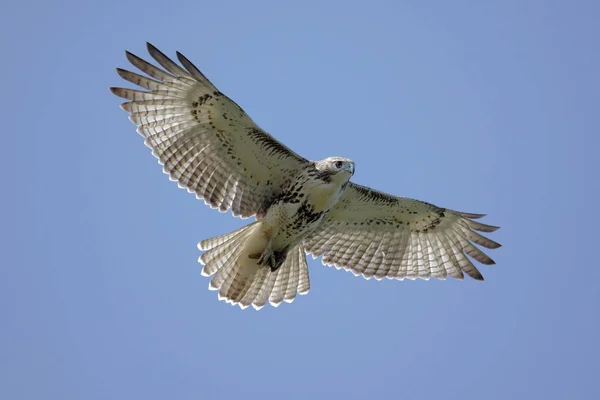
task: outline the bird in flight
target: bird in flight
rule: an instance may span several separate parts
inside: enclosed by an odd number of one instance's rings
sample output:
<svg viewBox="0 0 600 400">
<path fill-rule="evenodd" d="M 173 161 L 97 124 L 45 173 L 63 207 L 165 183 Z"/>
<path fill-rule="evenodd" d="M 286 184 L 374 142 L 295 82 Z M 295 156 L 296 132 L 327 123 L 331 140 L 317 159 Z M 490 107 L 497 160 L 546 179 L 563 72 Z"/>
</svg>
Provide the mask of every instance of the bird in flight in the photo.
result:
<svg viewBox="0 0 600 400">
<path fill-rule="evenodd" d="M 268 302 L 274 306 L 293 301 L 297 294 L 306 294 L 310 287 L 306 254 L 322 258 L 322 264 L 344 269 L 368 279 L 396 279 L 463 278 L 465 274 L 477 280 L 484 280 L 482 275 L 467 256 L 489 266 L 495 262 L 472 243 L 494 250 L 501 246 L 478 232 L 492 232 L 499 228 L 474 221 L 484 215 L 459 212 L 416 200 L 387 194 L 349 181 L 355 170 L 354 161 L 341 157 L 331 157 L 318 161 L 311 161 L 297 154 L 257 126 L 239 105 L 222 93 L 184 55 L 176 52 L 181 67 L 148 42 L 148 52 L 162 69 L 126 51 L 127 60 L 147 76 L 119 68 L 117 72 L 122 78 L 144 89 L 110 88 L 114 94 L 129 101 L 121 105 L 169 177 L 212 208 L 243 218 L 255 217 L 255 221 L 233 232 L 202 241 L 197 245 L 203 252 L 198 261 L 203 264 L 202 274 L 211 277 L 209 289 L 217 291 L 219 298 L 244 309 L 251 305 L 258 310 Z"/>
</svg>

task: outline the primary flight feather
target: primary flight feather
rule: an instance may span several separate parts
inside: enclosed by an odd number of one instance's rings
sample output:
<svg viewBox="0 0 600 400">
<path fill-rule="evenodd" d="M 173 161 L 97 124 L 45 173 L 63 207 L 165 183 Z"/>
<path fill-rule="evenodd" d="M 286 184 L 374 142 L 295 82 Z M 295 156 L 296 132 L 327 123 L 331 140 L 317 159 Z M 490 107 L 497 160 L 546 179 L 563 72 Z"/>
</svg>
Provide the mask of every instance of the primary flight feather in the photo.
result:
<svg viewBox="0 0 600 400">
<path fill-rule="evenodd" d="M 306 252 L 322 259 L 323 264 L 345 269 L 366 278 L 421 279 L 452 277 L 462 279 L 465 273 L 475 279 L 484 279 L 467 255 L 484 264 L 494 264 L 493 260 L 472 243 L 494 250 L 501 245 L 476 232 L 492 232 L 498 228 L 473 221 L 483 215 L 457 212 L 420 201 L 385 194 L 349 181 L 354 172 L 354 162 L 343 157 L 330 157 L 320 161 L 311 161 L 298 155 L 258 127 L 238 105 L 222 93 L 187 58 L 177 52 L 182 68 L 149 43 L 148 52 L 163 69 L 159 68 L 128 52 L 126 58 L 146 76 L 121 69 L 116 70 L 122 78 L 145 89 L 110 88 L 114 94 L 128 100 L 122 106 L 170 178 L 212 207 L 245 218 L 254 216 L 256 221 L 236 231 L 200 242 L 198 246 L 204 251 L 199 260 L 204 266 L 201 274 L 212 277 L 209 288 L 217 291 L 220 299 L 244 308 L 251 306 L 259 310 L 268 302 L 277 307 L 282 301 L 290 302 L 299 294 L 306 294 L 310 288 Z"/>
</svg>

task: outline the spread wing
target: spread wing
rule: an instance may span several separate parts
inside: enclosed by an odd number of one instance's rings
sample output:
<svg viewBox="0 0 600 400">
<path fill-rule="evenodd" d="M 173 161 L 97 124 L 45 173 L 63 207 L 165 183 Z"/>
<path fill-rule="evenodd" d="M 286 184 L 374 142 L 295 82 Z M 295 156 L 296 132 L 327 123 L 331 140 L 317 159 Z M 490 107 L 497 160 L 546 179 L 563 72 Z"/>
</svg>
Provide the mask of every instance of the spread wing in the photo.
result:
<svg viewBox="0 0 600 400">
<path fill-rule="evenodd" d="M 350 182 L 338 204 L 332 209 L 318 230 L 305 240 L 306 251 L 316 257 L 323 255 L 322 264 L 343 268 L 368 279 L 374 276 L 378 279 L 388 278 L 400 279 L 433 278 L 444 279 L 448 276 L 462 279 L 465 273 L 474 279 L 483 280 L 482 276 L 466 255 L 484 264 L 494 264 L 493 260 L 472 244 L 472 242 L 490 249 L 501 246 L 475 231 L 491 232 L 499 228 L 472 221 L 484 215 L 462 213 L 437 207 L 431 204 L 415 200 L 388 195 Z"/>
<path fill-rule="evenodd" d="M 166 173 L 182 187 L 195 194 L 213 208 L 224 212 L 230 208 L 235 216 L 247 217 L 262 213 L 290 176 L 294 176 L 308 161 L 301 157 L 260 129 L 238 105 L 222 93 L 188 60 L 182 54 L 176 53 L 185 70 L 176 64 L 152 45 L 148 43 L 148 52 L 165 70 L 159 68 L 128 52 L 126 54 L 129 61 L 148 77 L 122 69 L 117 69 L 118 74 L 124 79 L 148 90 L 144 91 L 122 88 L 110 88 L 113 93 L 128 100 L 121 108 L 130 113 L 130 120 L 138 126 L 137 130 L 145 139 L 145 143 L 163 166 Z"/>
</svg>

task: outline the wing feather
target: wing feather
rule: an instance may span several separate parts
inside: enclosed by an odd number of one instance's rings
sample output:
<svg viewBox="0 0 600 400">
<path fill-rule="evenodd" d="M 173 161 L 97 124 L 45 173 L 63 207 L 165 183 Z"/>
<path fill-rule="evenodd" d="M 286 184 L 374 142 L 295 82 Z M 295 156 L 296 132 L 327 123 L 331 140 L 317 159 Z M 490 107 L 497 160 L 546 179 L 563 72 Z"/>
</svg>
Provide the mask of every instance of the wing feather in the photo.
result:
<svg viewBox="0 0 600 400">
<path fill-rule="evenodd" d="M 390 195 L 350 183 L 338 203 L 331 211 L 317 230 L 304 240 L 306 251 L 316 257 L 323 255 L 323 264 L 345 269 L 369 279 L 374 276 L 378 279 L 388 278 L 393 279 L 427 279 L 431 278 L 445 279 L 449 276 L 461 280 L 465 273 L 474 279 L 483 280 L 482 275 L 467 256 L 487 265 L 495 264 L 493 260 L 472 243 L 491 249 L 501 247 L 498 243 L 476 232 L 492 232 L 499 228 L 472 221 L 485 215 L 480 214 L 464 213 L 442 208 L 420 201 Z"/>
<path fill-rule="evenodd" d="M 137 130 L 145 139 L 145 143 L 163 166 L 163 171 L 181 187 L 195 194 L 210 206 L 223 212 L 230 209 L 235 216 L 248 217 L 262 213 L 268 205 L 279 193 L 287 181 L 305 166 L 308 161 L 291 150 L 260 129 L 238 105 L 222 93 L 180 52 L 177 56 L 183 67 L 177 64 L 152 45 L 148 44 L 148 52 L 164 70 L 127 51 L 126 58 L 146 76 L 120 68 L 116 71 L 123 79 L 145 89 L 111 88 L 113 93 L 130 101 L 120 106 L 130 114 L 130 120 L 137 125 Z"/>
</svg>

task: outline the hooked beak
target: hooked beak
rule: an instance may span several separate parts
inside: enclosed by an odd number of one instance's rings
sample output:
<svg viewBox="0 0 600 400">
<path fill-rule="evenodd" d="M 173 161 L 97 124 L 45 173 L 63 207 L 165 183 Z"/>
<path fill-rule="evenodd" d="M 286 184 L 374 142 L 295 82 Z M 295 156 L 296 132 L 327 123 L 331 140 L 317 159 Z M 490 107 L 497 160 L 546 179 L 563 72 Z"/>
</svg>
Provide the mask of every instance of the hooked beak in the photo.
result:
<svg viewBox="0 0 600 400">
<path fill-rule="evenodd" d="M 352 176 L 354 173 L 354 163 L 348 163 L 345 168 L 345 170 L 349 172 Z"/>
</svg>

